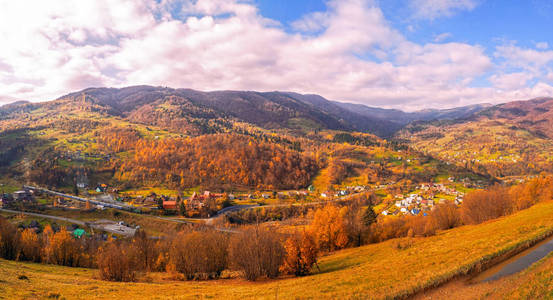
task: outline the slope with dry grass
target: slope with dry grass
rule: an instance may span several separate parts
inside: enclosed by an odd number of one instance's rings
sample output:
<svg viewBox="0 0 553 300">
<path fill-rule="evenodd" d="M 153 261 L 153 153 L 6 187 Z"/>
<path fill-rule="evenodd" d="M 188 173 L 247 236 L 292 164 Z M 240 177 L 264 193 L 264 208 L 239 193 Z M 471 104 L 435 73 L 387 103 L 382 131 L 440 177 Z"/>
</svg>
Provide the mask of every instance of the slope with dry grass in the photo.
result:
<svg viewBox="0 0 553 300">
<path fill-rule="evenodd" d="M 140 298 L 191 297 L 237 299 L 252 298 L 273 299 L 278 295 L 278 299 L 303 298 L 313 299 L 328 298 L 382 298 L 408 295 L 444 282 L 475 269 L 487 261 L 549 235 L 553 232 L 553 201 L 539 204 L 510 216 L 478 225 L 459 227 L 428 238 L 402 239 L 340 251 L 322 258 L 320 262 L 320 271 L 311 276 L 250 283 L 236 279 L 227 279 L 203 282 L 184 282 L 171 280 L 167 274 L 153 273 L 134 283 L 120 283 L 106 282 L 96 279 L 97 270 L 68 268 L 64 267 L 6 261 L 0 261 L 0 294 L 7 295 L 11 298 L 42 297 L 58 294 L 67 298 L 105 298 L 109 297 Z M 29 279 L 18 279 L 22 274 Z"/>
</svg>

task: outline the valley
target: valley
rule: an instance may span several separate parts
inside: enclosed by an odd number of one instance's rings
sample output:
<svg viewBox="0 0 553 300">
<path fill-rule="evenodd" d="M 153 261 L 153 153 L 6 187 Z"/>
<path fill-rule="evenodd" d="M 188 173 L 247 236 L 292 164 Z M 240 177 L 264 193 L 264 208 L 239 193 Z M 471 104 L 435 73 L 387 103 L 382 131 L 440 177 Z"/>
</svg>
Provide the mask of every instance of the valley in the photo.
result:
<svg viewBox="0 0 553 300">
<path fill-rule="evenodd" d="M 231 298 L 307 297 L 372 298 L 401 298 L 427 292 L 460 276 L 471 276 L 552 234 L 549 193 L 553 188 L 550 172 L 550 154 L 553 144 L 547 135 L 504 112 L 503 106 L 485 105 L 410 113 L 351 105 L 330 101 L 318 96 L 291 93 L 221 92 L 206 93 L 189 90 L 139 86 L 120 89 L 86 89 L 49 102 L 33 103 L 22 102 L 0 107 L 0 159 L 4 236 L 21 244 L 14 254 L 4 253 L 3 258 L 46 262 L 74 267 L 77 278 L 63 278 L 63 267 L 4 261 L 0 289 L 23 297 L 57 295 L 76 299 L 84 289 L 101 290 L 99 298 L 125 294 L 131 297 L 154 287 L 176 286 L 161 297 L 198 295 Z M 304 270 L 288 271 L 286 264 L 265 275 L 248 275 L 248 269 L 232 262 L 241 260 L 232 245 L 263 237 L 267 243 L 272 240 L 283 249 L 282 259 L 294 259 L 292 247 L 308 247 L 313 255 Z M 197 239 L 194 247 L 217 247 L 227 259 L 214 274 L 186 269 L 187 262 L 175 262 L 187 239 Z M 74 236 L 68 254 L 74 263 L 52 258 L 50 245 L 64 236 Z M 31 294 L 21 293 L 13 289 L 18 263 L 25 267 Z M 144 265 L 128 269 L 130 278 L 97 274 L 115 263 Z M 25 239 L 30 239 L 40 253 L 28 252 Z M 110 284 L 101 279 L 136 282 L 129 285 Z M 47 287 L 34 282 L 66 282 Z M 193 248 L 186 253 L 217 253 Z M 50 279 L 40 276 L 44 272 L 52 272 Z M 204 279 L 196 284 L 185 279 Z M 446 291 L 453 282 L 437 289 Z M 260 281 L 246 284 L 243 278 Z M 218 262 L 216 256 L 204 260 Z"/>
</svg>

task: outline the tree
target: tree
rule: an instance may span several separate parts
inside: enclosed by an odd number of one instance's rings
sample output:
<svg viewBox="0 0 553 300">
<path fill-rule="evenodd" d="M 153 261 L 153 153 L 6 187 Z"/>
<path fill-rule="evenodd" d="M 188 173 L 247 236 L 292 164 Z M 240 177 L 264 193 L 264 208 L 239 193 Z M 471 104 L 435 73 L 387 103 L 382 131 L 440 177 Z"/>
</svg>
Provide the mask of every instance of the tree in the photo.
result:
<svg viewBox="0 0 553 300">
<path fill-rule="evenodd" d="M 180 201 L 179 204 L 179 213 L 181 216 L 185 216 L 186 214 L 186 207 L 184 201 Z"/>
<path fill-rule="evenodd" d="M 67 266 L 72 266 L 74 267 L 79 266 L 80 260 L 82 257 L 83 250 L 78 241 L 76 241 L 66 229 L 62 228 L 59 232 L 52 234 L 47 234 L 45 228 L 45 233 L 47 237 L 44 250 L 45 252 L 46 261 L 50 263 Z"/>
<path fill-rule="evenodd" d="M 309 274 L 312 266 L 316 264 L 318 253 L 318 248 L 316 242 L 310 234 L 304 232 L 301 234 L 295 234 L 287 239 L 284 245 L 286 255 L 281 270 L 288 274 L 293 274 L 297 276 L 303 276 Z"/>
<path fill-rule="evenodd" d="M 371 225 L 377 221 L 377 215 L 374 210 L 372 204 L 369 204 L 363 215 L 363 223 L 366 227 L 370 227 Z"/>
<path fill-rule="evenodd" d="M 212 231 L 200 233 L 201 232 L 183 233 L 179 234 L 172 243 L 169 253 L 169 262 L 167 267 L 168 271 L 178 272 L 184 274 L 187 279 L 201 279 L 218 278 L 223 270 L 227 268 L 228 254 L 228 239 L 224 234 Z"/>
<path fill-rule="evenodd" d="M 18 260 L 24 260 L 36 262 L 40 262 L 41 257 L 40 254 L 41 248 L 42 246 L 38 235 L 31 229 L 27 228 L 21 232 L 20 239 L 20 251 L 18 256 Z"/>
<path fill-rule="evenodd" d="M 464 224 L 478 224 L 488 220 L 504 216 L 512 211 L 512 201 L 506 187 L 496 185 L 487 190 L 478 190 L 467 194 L 464 199 L 461 209 L 461 216 Z"/>
<path fill-rule="evenodd" d="M 271 278 L 275 278 L 279 275 L 285 252 L 284 248 L 281 243 L 279 234 L 264 228 L 255 227 L 247 230 L 240 234 L 235 235 L 231 240 L 230 249 L 231 266 L 235 269 L 243 272 L 247 280 L 254 281 L 258 278 L 264 276 Z"/>
<path fill-rule="evenodd" d="M 347 225 L 345 221 L 345 217 L 348 211 L 348 207 L 339 208 L 330 204 L 315 211 L 314 218 L 310 229 L 317 242 L 319 249 L 323 249 L 327 251 L 332 251 L 344 248 L 348 243 Z"/>
<path fill-rule="evenodd" d="M 17 228 L 3 217 L 0 217 L 0 257 L 11 260 L 16 259 L 17 255 L 18 248 L 19 242 L 19 237 L 17 233 Z"/>
<path fill-rule="evenodd" d="M 99 248 L 96 257 L 96 261 L 99 271 L 100 277 L 105 280 L 114 281 L 134 281 L 136 277 L 137 266 L 134 260 L 135 256 L 130 253 L 128 245 L 115 241 L 110 241 L 103 245 L 103 247 Z"/>
<path fill-rule="evenodd" d="M 432 212 L 431 216 L 436 222 L 438 229 L 443 230 L 450 229 L 459 226 L 461 223 L 461 218 L 458 209 L 456 205 L 452 203 L 444 203 L 442 204 L 438 204 Z"/>
</svg>

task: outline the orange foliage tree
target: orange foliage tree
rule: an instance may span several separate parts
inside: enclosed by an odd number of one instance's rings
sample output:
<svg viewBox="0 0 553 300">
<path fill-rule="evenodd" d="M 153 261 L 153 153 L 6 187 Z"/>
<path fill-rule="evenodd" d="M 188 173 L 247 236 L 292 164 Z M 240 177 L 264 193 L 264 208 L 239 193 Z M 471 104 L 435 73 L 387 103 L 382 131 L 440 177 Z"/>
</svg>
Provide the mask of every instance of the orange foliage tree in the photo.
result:
<svg viewBox="0 0 553 300">
<path fill-rule="evenodd" d="M 345 219 L 348 209 L 347 207 L 339 208 L 333 205 L 328 205 L 323 208 L 317 210 L 314 214 L 314 218 L 311 227 L 311 233 L 315 238 L 320 249 L 328 251 L 332 251 L 346 247 L 349 242 L 347 228 L 347 223 Z"/>
</svg>

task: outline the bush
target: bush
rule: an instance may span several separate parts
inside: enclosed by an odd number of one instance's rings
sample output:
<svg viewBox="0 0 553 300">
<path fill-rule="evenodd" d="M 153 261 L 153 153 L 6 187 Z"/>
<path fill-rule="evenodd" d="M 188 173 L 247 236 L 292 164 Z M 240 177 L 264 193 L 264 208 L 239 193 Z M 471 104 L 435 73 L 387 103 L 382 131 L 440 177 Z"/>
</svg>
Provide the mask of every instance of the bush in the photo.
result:
<svg viewBox="0 0 553 300">
<path fill-rule="evenodd" d="M 265 276 L 269 278 L 274 278 L 278 277 L 283 260 L 285 251 L 282 245 L 278 234 L 267 229 L 257 228 L 247 230 L 240 234 L 235 235 L 231 240 L 230 247 L 230 253 L 231 263 L 234 268 L 243 272 L 247 280 L 255 281 L 259 277 Z"/>
<path fill-rule="evenodd" d="M 179 234 L 173 241 L 169 254 L 169 258 L 168 271 L 172 271 L 181 273 L 185 275 L 187 279 L 203 279 L 218 278 L 223 270 L 227 268 L 228 248 L 228 239 L 224 234 L 211 231 L 209 232 L 194 232 L 186 234 Z"/>
<path fill-rule="evenodd" d="M 96 258 L 96 262 L 98 266 L 100 276 L 103 280 L 116 281 L 134 281 L 136 277 L 136 264 L 134 260 L 134 253 L 131 253 L 130 248 L 127 244 L 116 242 L 107 242 L 104 246 L 99 248 Z"/>
</svg>

